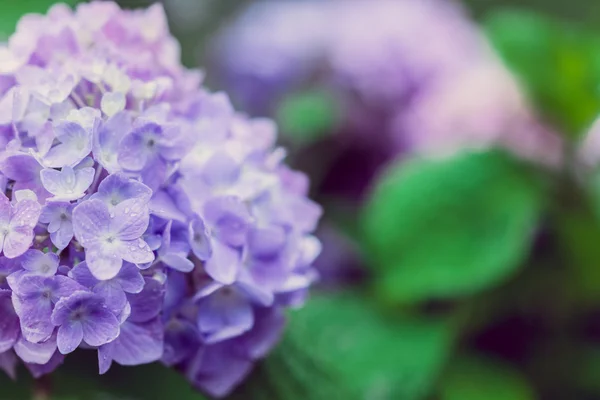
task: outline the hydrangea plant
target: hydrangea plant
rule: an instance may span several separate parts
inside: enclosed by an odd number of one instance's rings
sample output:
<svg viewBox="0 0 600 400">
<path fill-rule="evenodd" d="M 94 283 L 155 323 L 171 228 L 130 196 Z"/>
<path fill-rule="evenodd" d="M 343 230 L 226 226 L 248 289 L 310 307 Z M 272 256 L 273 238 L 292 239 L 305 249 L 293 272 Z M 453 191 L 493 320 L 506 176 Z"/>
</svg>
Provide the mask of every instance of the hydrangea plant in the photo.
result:
<svg viewBox="0 0 600 400">
<path fill-rule="evenodd" d="M 54 370 L 69 353 L 83 349 L 97 349 L 100 373 L 106 372 L 112 364 L 135 365 L 158 361 L 181 370 L 195 386 L 217 397 L 227 394 L 250 370 L 255 360 L 264 356 L 275 343 L 284 324 L 283 308 L 300 305 L 316 275 L 311 266 L 321 247 L 312 233 L 320 216 L 321 207 L 307 198 L 308 179 L 284 165 L 285 150 L 275 146 L 276 126 L 269 119 L 251 119 L 235 112 L 224 93 L 211 93 L 202 88 L 202 73 L 181 67 L 178 43 L 169 33 L 163 9 L 157 4 L 145 10 L 125 11 L 110 1 L 79 5 L 74 11 L 61 4 L 52 7 L 46 15 L 24 15 L 7 44 L 0 47 L 0 292 L 0 360 L 2 368 L 12 376 L 20 359 L 36 378 Z"/>
</svg>

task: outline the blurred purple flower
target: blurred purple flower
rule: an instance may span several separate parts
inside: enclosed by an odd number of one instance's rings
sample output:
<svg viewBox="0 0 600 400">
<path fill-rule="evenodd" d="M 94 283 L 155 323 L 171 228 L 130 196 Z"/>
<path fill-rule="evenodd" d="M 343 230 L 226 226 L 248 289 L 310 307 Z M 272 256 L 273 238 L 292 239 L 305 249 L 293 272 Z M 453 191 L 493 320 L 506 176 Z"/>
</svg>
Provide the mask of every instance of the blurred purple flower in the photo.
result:
<svg viewBox="0 0 600 400">
<path fill-rule="evenodd" d="M 362 197 L 382 166 L 394 158 L 414 154 L 436 157 L 446 156 L 465 149 L 502 146 L 522 157 L 545 165 L 556 166 L 561 162 L 561 144 L 558 138 L 538 121 L 516 81 L 501 64 L 475 25 L 469 21 L 463 9 L 453 1 L 427 0 L 369 1 L 340 1 L 271 2 L 252 4 L 216 37 L 211 54 L 215 60 L 213 76 L 247 110 L 256 115 L 276 115 L 281 99 L 318 87 L 328 90 L 341 111 L 340 121 L 331 127 L 331 135 L 300 153 L 296 161 L 314 172 L 321 185 L 319 191 L 355 200 Z"/>
</svg>

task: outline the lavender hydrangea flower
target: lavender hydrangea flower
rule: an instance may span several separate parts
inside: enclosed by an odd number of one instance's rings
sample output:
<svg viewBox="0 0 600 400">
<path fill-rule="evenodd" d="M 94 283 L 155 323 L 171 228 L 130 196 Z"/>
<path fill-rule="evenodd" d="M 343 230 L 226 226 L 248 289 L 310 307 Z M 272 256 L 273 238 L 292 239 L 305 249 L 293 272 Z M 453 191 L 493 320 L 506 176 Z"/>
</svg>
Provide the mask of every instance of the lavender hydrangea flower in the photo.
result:
<svg viewBox="0 0 600 400">
<path fill-rule="evenodd" d="M 60 250 L 67 248 L 73 237 L 72 211 L 74 207 L 71 203 L 59 202 L 52 202 L 45 205 L 40 215 L 39 222 L 48 224 L 47 229 L 53 244 Z"/>
<path fill-rule="evenodd" d="M 67 297 L 61 298 L 56 304 L 51 316 L 51 321 L 54 326 L 58 326 L 57 344 L 59 351 L 63 354 L 67 354 L 75 350 L 83 340 L 90 346 L 98 346 L 109 343 L 119 336 L 119 322 L 114 314 L 106 308 L 101 296 L 84 291 L 77 291 Z"/>
<path fill-rule="evenodd" d="M 30 276 L 15 277 L 9 281 L 12 291 L 12 298 L 15 309 L 20 319 L 22 335 L 28 340 L 35 343 L 48 339 L 54 331 L 54 327 L 50 321 L 50 317 L 56 303 L 62 298 L 82 288 L 79 284 L 71 279 L 64 276 L 58 275 L 47 277 L 34 275 Z"/>
<path fill-rule="evenodd" d="M 37 159 L 32 155 L 25 153 L 18 153 L 9 155 L 0 162 L 0 172 L 7 178 L 14 181 L 13 190 L 31 190 L 35 192 L 39 199 L 45 199 L 50 195 L 46 190 L 41 183 L 41 178 L 40 173 L 43 168 Z"/>
<path fill-rule="evenodd" d="M 44 253 L 39 250 L 32 249 L 27 251 L 20 259 L 23 271 L 33 275 L 50 276 L 54 276 L 57 272 L 59 264 L 59 257 L 54 253 Z"/>
<path fill-rule="evenodd" d="M 92 183 L 95 173 L 94 168 L 83 168 L 75 170 L 69 166 L 65 166 L 59 171 L 52 169 L 43 169 L 40 173 L 42 184 L 46 190 L 54 195 L 49 201 L 63 201 L 61 202 L 76 200 L 84 196 L 86 191 Z"/>
<path fill-rule="evenodd" d="M 215 282 L 197 293 L 195 297 L 200 311 L 198 315 L 197 324 L 201 333 L 205 335 L 205 343 L 214 343 L 238 336 L 250 330 L 254 323 L 253 304 L 264 307 L 269 307 L 273 301 L 273 294 L 263 290 L 248 279 L 239 281 L 231 285 L 225 285 Z"/>
<path fill-rule="evenodd" d="M 131 311 L 129 316 L 120 326 L 121 332 L 116 340 L 100 347 L 98 356 L 101 374 L 107 371 L 113 360 L 122 365 L 138 365 L 154 361 L 162 357 L 164 342 L 164 327 L 160 318 L 165 293 L 163 285 L 154 279 L 147 279 L 141 292 L 127 294 L 128 300 L 131 305 Z"/>
<path fill-rule="evenodd" d="M 102 296 L 105 300 L 106 305 L 117 315 L 123 311 L 127 303 L 126 293 L 139 293 L 144 287 L 144 279 L 139 270 L 136 266 L 130 263 L 124 263 L 118 274 L 113 278 L 106 280 L 98 280 L 91 272 L 85 262 L 81 262 L 68 272 L 69 276 L 81 285 L 86 287 L 93 292 Z"/>
<path fill-rule="evenodd" d="M 90 153 L 92 143 L 91 136 L 91 132 L 85 129 L 79 124 L 72 122 L 66 122 L 54 128 L 54 132 L 55 138 L 61 143 L 51 148 L 45 156 L 43 160 L 44 165 L 48 167 L 72 167 L 76 165 L 86 157 Z"/>
<path fill-rule="evenodd" d="M 229 393 L 278 339 L 282 322 L 264 323 L 263 314 L 277 314 L 290 305 L 289 298 L 301 299 L 312 280 L 297 277 L 314 276 L 311 257 L 306 257 L 303 243 L 317 240 L 311 235 L 321 214 L 319 206 L 307 199 L 307 186 L 299 190 L 288 185 L 290 170 L 283 164 L 283 150 L 275 147 L 275 127 L 271 121 L 250 119 L 235 112 L 226 95 L 202 89 L 202 73 L 181 67 L 178 44 L 168 33 L 165 16 L 160 4 L 144 10 L 124 11 L 112 2 L 91 2 L 72 10 L 62 4 L 52 7 L 46 16 L 25 16 L 8 42 L 0 48 L 0 207 L 0 368 L 13 375 L 19 359 L 36 378 L 57 368 L 69 353 L 83 349 L 97 350 L 100 373 L 106 372 L 112 364 L 135 365 L 158 361 L 184 372 L 195 386 L 216 396 Z M 232 358 L 244 368 L 227 369 Z"/>
<path fill-rule="evenodd" d="M 14 258 L 22 254 L 29 248 L 34 237 L 33 229 L 37 223 L 41 212 L 41 207 L 37 201 L 27 199 L 19 201 L 12 205 L 6 195 L 0 194 L 0 244 L 5 256 L 9 258 Z"/>
<path fill-rule="evenodd" d="M 50 336 L 50 338 L 43 342 L 37 343 L 32 343 L 21 336 L 14 346 L 15 353 L 24 361 L 31 364 L 48 364 L 57 349 L 57 340 L 56 335 Z"/>
<path fill-rule="evenodd" d="M 125 200 L 134 198 L 138 198 L 144 202 L 148 202 L 152 196 L 152 190 L 145 185 L 135 180 L 129 179 L 121 173 L 117 173 L 110 175 L 100 183 L 96 192 L 89 198 L 103 200 L 107 205 L 110 208 L 114 207 Z"/>
<path fill-rule="evenodd" d="M 154 261 L 154 255 L 146 243 L 141 237 L 148 226 L 149 218 L 149 211 L 143 200 L 133 198 L 119 203 L 111 212 L 105 203 L 99 200 L 91 199 L 80 204 L 73 210 L 73 223 L 74 235 L 86 250 L 86 259 L 91 272 L 99 279 L 111 279 L 119 273 L 123 260 L 137 264 L 148 263 Z"/>
<path fill-rule="evenodd" d="M 11 294 L 10 290 L 4 289 L 0 289 L 0 327 L 2 328 L 0 331 L 0 352 L 5 352 L 11 349 L 15 344 L 20 334 L 19 325 L 19 319 L 12 305 L 11 298 Z"/>
<path fill-rule="evenodd" d="M 172 240 L 172 221 L 169 221 L 164 230 L 162 236 L 162 242 L 158 252 L 159 259 L 165 264 L 173 269 L 183 272 L 191 272 L 194 268 L 194 263 L 187 258 L 190 249 L 186 241 L 177 241 Z"/>
</svg>

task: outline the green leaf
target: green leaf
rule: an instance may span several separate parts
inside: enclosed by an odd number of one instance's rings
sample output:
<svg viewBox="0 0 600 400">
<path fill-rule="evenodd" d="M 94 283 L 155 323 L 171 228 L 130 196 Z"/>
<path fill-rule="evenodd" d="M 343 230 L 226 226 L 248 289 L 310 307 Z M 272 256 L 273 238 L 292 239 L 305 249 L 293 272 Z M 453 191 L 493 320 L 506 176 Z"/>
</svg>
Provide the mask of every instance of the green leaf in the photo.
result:
<svg viewBox="0 0 600 400">
<path fill-rule="evenodd" d="M 583 133 L 595 119 L 600 109 L 600 36 L 598 32 L 587 30 L 577 25 L 571 25 L 543 16 L 538 13 L 513 10 L 505 10 L 492 13 L 485 23 L 486 30 L 491 41 L 509 67 L 514 71 L 524 84 L 533 100 L 552 118 L 556 118 L 558 123 L 573 137 L 577 137 Z"/>
<path fill-rule="evenodd" d="M 143 399 L 166 399 L 171 398 L 179 400 L 206 400 L 205 396 L 192 387 L 185 377 L 178 372 L 159 363 L 154 363 L 150 364 L 126 368 L 116 367 L 112 374 L 113 379 L 111 379 L 113 392 L 128 397 Z M 131 385 L 127 382 L 137 382 L 137 385 Z M 114 381 L 117 376 L 119 376 L 118 383 Z"/>
<path fill-rule="evenodd" d="M 465 153 L 446 160 L 414 160 L 394 165 L 380 178 L 368 203 L 363 210 L 362 223 L 366 254 L 372 266 L 377 269 L 378 290 L 387 301 L 411 303 L 434 298 L 450 298 L 469 295 L 499 283 L 514 273 L 527 257 L 542 206 L 542 185 L 527 168 L 503 153 L 502 152 Z"/>
<path fill-rule="evenodd" d="M 579 185 L 574 187 L 570 186 L 564 187 L 561 192 L 566 199 L 562 201 L 560 209 L 555 218 L 558 237 L 557 244 L 569 275 L 569 279 L 561 283 L 570 289 L 572 299 L 576 301 L 577 307 L 598 305 L 600 301 L 600 269 L 597 262 L 600 258 L 600 211 L 600 175 L 596 172 L 585 177 L 587 185 L 582 189 Z"/>
<path fill-rule="evenodd" d="M 597 304 L 600 300 L 600 268 L 598 268 L 598 261 L 600 257 L 600 226 L 592 213 L 582 210 L 578 212 L 562 213 L 559 228 L 559 245 L 564 255 L 566 264 L 569 269 L 571 282 L 564 282 L 570 284 L 579 304 Z"/>
<path fill-rule="evenodd" d="M 76 352 L 68 357 L 63 365 L 49 375 L 52 400 L 59 400 L 72 398 L 80 399 L 132 400 L 153 399 L 206 400 L 205 396 L 192 387 L 185 377 L 178 372 L 159 363 L 155 363 L 130 367 L 113 364 L 110 370 L 104 375 L 98 375 L 97 364 L 97 353 L 90 351 Z"/>
<path fill-rule="evenodd" d="M 3 5 L 2 10 L 0 13 L 0 40 L 5 40 L 11 35 L 15 28 L 18 20 L 25 14 L 30 13 L 46 13 L 49 8 L 57 2 L 54 0 L 20 0 Z M 62 0 L 62 2 L 72 6 L 78 3 L 78 0 Z"/>
<path fill-rule="evenodd" d="M 0 399 L 28 399 L 32 397 L 33 393 L 33 379 L 29 373 L 23 366 L 17 370 L 17 379 L 15 382 L 2 371 L 0 371 L 0 393 Z"/>
<path fill-rule="evenodd" d="M 574 386 L 575 386 L 582 391 L 595 394 L 597 398 L 600 394 L 600 381 L 597 379 L 600 372 L 600 346 L 596 343 L 584 343 L 578 342 L 579 348 L 576 348 L 573 352 L 575 355 L 577 363 L 573 363 L 571 371 L 574 378 Z"/>
<path fill-rule="evenodd" d="M 283 342 L 249 380 L 249 384 L 238 394 L 242 398 L 298 399 L 398 399 L 407 400 L 424 398 L 429 392 L 450 349 L 453 337 L 452 329 L 446 321 L 417 319 L 391 320 L 380 315 L 369 304 L 365 298 L 356 293 L 315 297 L 302 309 L 292 313 Z"/>
<path fill-rule="evenodd" d="M 298 145 L 306 145 L 321 139 L 332 131 L 336 125 L 339 119 L 339 112 L 336 99 L 330 92 L 322 89 L 313 89 L 307 91 L 293 94 L 282 100 L 277 111 L 277 118 L 282 134 L 289 138 Z"/>
<path fill-rule="evenodd" d="M 533 390 L 529 384 L 519 372 L 515 370 L 509 365 L 495 361 L 471 356 L 459 359 L 452 363 L 442 385 L 440 400 L 535 400 L 536 397 Z"/>
</svg>

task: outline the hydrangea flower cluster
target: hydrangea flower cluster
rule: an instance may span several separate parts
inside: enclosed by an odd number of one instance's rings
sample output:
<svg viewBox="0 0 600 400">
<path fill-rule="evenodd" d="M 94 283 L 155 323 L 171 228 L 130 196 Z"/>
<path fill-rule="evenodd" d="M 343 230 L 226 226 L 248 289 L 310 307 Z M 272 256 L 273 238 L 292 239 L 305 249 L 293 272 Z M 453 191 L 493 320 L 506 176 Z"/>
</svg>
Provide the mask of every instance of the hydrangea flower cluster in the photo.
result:
<svg viewBox="0 0 600 400">
<path fill-rule="evenodd" d="M 79 5 L 74 11 L 63 5 L 52 6 L 47 15 L 24 15 L 8 44 L 0 48 L 0 302 L 0 366 L 11 375 L 19 358 L 36 377 L 54 370 L 68 354 L 80 348 L 97 350 L 100 372 L 105 373 L 113 363 L 135 365 L 159 360 L 182 371 L 195 386 L 215 396 L 223 396 L 249 372 L 255 360 L 265 355 L 276 341 L 283 326 L 283 308 L 300 305 L 315 275 L 311 265 L 320 250 L 320 243 L 312 235 L 322 209 L 307 198 L 308 178 L 284 166 L 285 150 L 275 147 L 276 127 L 267 119 L 251 119 L 236 113 L 223 93 L 212 94 L 201 88 L 202 74 L 181 67 L 178 44 L 169 34 L 163 10 L 158 4 L 145 10 L 123 11 L 111 1 Z"/>
<path fill-rule="evenodd" d="M 253 4 L 219 34 L 214 43 L 215 75 L 241 105 L 256 115 L 274 115 L 282 98 L 315 87 L 328 88 L 341 110 L 341 120 L 319 152 L 326 160 L 322 168 L 328 171 L 324 187 L 332 194 L 355 197 L 362 194 L 381 165 L 393 158 L 407 154 L 431 156 L 447 156 L 464 149 L 503 146 L 519 156 L 544 165 L 557 166 L 561 161 L 561 143 L 553 133 L 540 124 L 515 80 L 503 66 L 475 25 L 470 22 L 463 9 L 452 1 L 415 0 L 270 2 Z"/>
</svg>

